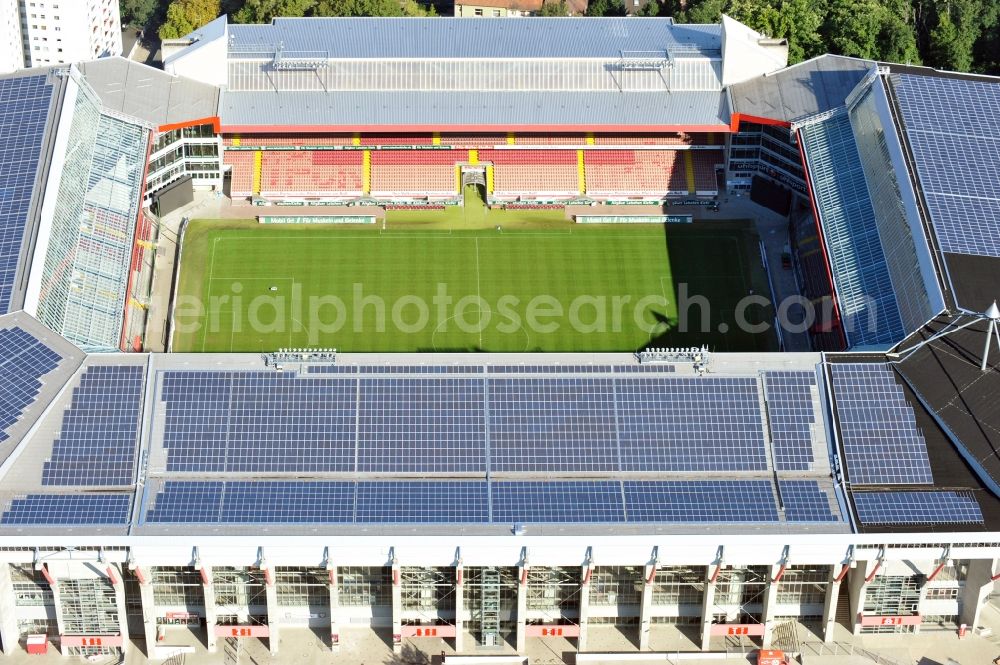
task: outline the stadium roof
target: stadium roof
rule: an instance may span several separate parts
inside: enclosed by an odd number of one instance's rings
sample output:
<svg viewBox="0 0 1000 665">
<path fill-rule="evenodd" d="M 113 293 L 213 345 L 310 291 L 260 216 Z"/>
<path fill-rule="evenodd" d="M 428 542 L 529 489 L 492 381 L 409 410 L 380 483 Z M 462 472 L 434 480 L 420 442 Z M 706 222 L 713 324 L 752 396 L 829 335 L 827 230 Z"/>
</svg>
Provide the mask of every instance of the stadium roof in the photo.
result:
<svg viewBox="0 0 1000 665">
<path fill-rule="evenodd" d="M 833 55 L 823 55 L 775 72 L 728 87 L 734 114 L 786 122 L 790 122 L 842 106 L 849 93 L 876 64 L 871 61 Z"/>
<path fill-rule="evenodd" d="M 441 59 L 452 58 L 619 58 L 623 51 L 661 51 L 675 49 L 716 56 L 721 46 L 721 25 L 679 25 L 665 18 L 553 18 L 535 17 L 528 21 L 471 21 L 467 19 L 446 17 L 420 18 L 350 18 L 275 18 L 271 24 L 257 25 L 229 24 L 230 57 L 238 57 L 242 51 L 259 51 L 281 45 L 285 51 L 323 53 L 331 59 L 398 58 Z"/>
<path fill-rule="evenodd" d="M 275 93 L 223 91 L 220 105 L 222 131 L 246 131 L 251 128 L 268 131 L 404 131 L 449 129 L 453 131 L 514 131 L 529 127 L 535 131 L 553 128 L 562 131 L 627 130 L 640 127 L 648 131 L 725 131 L 729 121 L 725 98 L 721 92 L 680 92 L 657 94 L 645 92 L 486 92 L 482 91 L 432 92 L 417 91 L 353 92 L 291 92 Z"/>
<path fill-rule="evenodd" d="M 218 113 L 219 89 L 215 86 L 168 74 L 158 69 L 120 57 L 110 57 L 82 63 L 78 65 L 87 82 L 99 96 L 105 109 L 139 119 L 156 127 L 162 127 L 215 117 Z"/>
</svg>

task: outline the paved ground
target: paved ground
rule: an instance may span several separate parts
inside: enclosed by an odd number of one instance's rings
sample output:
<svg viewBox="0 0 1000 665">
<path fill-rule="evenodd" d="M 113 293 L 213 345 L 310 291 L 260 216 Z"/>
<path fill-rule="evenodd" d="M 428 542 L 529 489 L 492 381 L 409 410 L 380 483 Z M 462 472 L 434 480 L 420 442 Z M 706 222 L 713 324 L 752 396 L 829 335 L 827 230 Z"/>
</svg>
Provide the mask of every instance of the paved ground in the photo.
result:
<svg viewBox="0 0 1000 665">
<path fill-rule="evenodd" d="M 408 639 L 400 656 L 392 654 L 387 630 L 343 627 L 342 644 L 336 652 L 330 650 L 326 637 L 309 628 L 282 628 L 278 655 L 271 657 L 266 644 L 254 639 L 244 641 L 237 662 L 244 665 L 263 665 L 273 663 L 293 663 L 297 665 L 323 665 L 336 663 L 346 665 L 440 665 L 442 653 L 453 654 L 449 639 Z M 803 665 L 874 665 L 875 661 L 863 652 L 875 654 L 896 665 L 951 665 L 949 658 L 960 665 L 989 665 L 1000 652 L 996 638 L 970 635 L 962 639 L 951 633 L 927 633 L 916 636 L 867 636 L 855 639 L 844 629 L 840 629 L 835 644 L 823 646 L 815 637 L 804 645 L 800 661 Z M 637 661 L 643 663 L 682 663 L 686 665 L 708 665 L 722 662 L 739 665 L 754 662 L 751 649 L 744 652 L 734 646 L 700 657 L 687 635 L 671 626 L 657 625 L 654 630 L 649 660 Z M 185 629 L 174 628 L 169 631 L 163 645 L 192 646 L 195 650 L 170 665 L 234 664 L 221 640 L 216 654 L 208 653 L 199 637 Z M 532 665 L 573 665 L 576 649 L 570 640 L 545 640 L 530 639 L 527 656 Z M 600 653 L 636 653 L 636 647 L 631 638 L 614 627 L 591 626 L 589 651 Z M 67 663 L 53 651 L 46 657 L 32 656 L 20 651 L 3 659 L 3 663 L 14 665 Z M 142 644 L 132 646 L 127 664 L 147 663 Z M 508 647 L 494 650 L 465 649 L 465 654 L 498 655 L 513 651 Z M 1000 624 L 1000 613 L 989 609 L 984 617 L 985 625 Z M 91 661 L 100 664 L 115 662 L 110 657 Z M 470 645 L 475 643 L 470 634 L 466 640 Z M 621 662 L 608 660 L 608 665 Z"/>
</svg>

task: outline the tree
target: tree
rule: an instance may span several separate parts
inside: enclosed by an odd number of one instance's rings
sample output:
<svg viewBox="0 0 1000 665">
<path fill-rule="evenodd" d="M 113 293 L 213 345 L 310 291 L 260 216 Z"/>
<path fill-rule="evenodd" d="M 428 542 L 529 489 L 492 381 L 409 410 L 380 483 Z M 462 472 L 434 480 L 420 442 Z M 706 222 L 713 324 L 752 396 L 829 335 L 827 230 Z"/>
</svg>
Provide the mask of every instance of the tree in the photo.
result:
<svg viewBox="0 0 1000 665">
<path fill-rule="evenodd" d="M 167 9 L 166 20 L 159 30 L 159 36 L 163 39 L 172 39 L 182 37 L 212 21 L 219 16 L 221 10 L 220 5 L 220 0 L 173 0 Z"/>
<path fill-rule="evenodd" d="M 332 17 L 341 16 L 390 17 L 411 16 L 422 16 L 433 15 L 433 11 L 426 10 L 414 0 L 385 0 L 319 0 L 310 15 L 317 16 L 328 16 Z"/>
<path fill-rule="evenodd" d="M 233 17 L 234 21 L 240 23 L 270 23 L 274 17 L 303 17 L 315 4 L 315 0 L 247 0 L 244 5 Z"/>
<path fill-rule="evenodd" d="M 625 16 L 625 11 L 624 0 L 597 0 L 589 3 L 586 15 L 592 17 Z"/>
<path fill-rule="evenodd" d="M 120 7 L 123 21 L 133 25 L 143 27 L 147 25 L 157 10 L 157 0 L 121 0 Z"/>
<path fill-rule="evenodd" d="M 958 71 L 971 71 L 973 67 L 975 47 L 980 38 L 989 34 L 990 30 L 997 25 L 1000 9 L 995 2 L 980 3 L 975 0 L 939 0 L 936 4 L 937 21 L 929 36 L 929 58 L 936 67 Z"/>
<path fill-rule="evenodd" d="M 545 17 L 563 17 L 568 15 L 568 8 L 565 0 L 545 0 L 538 15 Z"/>
</svg>

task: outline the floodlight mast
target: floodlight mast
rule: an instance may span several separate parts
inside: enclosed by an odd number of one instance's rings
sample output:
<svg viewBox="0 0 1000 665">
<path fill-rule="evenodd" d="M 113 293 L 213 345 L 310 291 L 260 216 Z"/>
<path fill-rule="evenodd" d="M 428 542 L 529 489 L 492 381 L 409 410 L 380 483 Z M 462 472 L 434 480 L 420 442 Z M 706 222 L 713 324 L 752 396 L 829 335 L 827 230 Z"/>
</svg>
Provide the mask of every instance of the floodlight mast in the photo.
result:
<svg viewBox="0 0 1000 665">
<path fill-rule="evenodd" d="M 987 310 L 984 315 L 989 321 L 983 353 L 981 371 L 985 372 L 987 368 L 987 364 L 991 340 L 996 337 L 998 349 L 1000 349 L 1000 330 L 998 330 L 998 322 L 1000 322 L 1000 311 L 995 300 Z"/>
<path fill-rule="evenodd" d="M 998 349 L 1000 349 L 1000 308 L 995 300 L 984 313 L 963 312 L 960 316 L 969 317 L 970 320 L 960 325 L 953 327 L 953 323 L 949 323 L 946 327 L 928 338 L 906 349 L 900 351 L 887 353 L 886 357 L 893 362 L 901 362 L 914 352 L 930 343 L 970 326 L 979 321 L 984 320 L 988 321 L 985 341 L 980 369 L 982 373 L 987 371 L 988 360 L 991 341 L 996 337 Z"/>
</svg>

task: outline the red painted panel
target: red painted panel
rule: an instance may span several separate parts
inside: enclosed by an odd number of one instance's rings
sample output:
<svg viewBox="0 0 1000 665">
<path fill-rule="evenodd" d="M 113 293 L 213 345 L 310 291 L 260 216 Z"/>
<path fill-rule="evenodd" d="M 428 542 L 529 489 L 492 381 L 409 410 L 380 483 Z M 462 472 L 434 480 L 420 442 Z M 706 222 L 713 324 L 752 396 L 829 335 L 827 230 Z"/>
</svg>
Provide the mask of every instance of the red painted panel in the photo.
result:
<svg viewBox="0 0 1000 665">
<path fill-rule="evenodd" d="M 166 124 L 158 127 L 159 132 L 166 132 L 189 127 L 204 125 L 212 125 L 215 132 L 220 134 L 220 119 L 216 116 L 212 116 L 188 121 Z"/>
<path fill-rule="evenodd" d="M 406 638 L 419 637 L 442 638 L 453 638 L 456 634 L 456 626 L 436 625 L 434 626 L 402 626 L 402 637 Z"/>
<path fill-rule="evenodd" d="M 712 624 L 710 628 L 710 634 L 713 636 L 763 636 L 765 627 L 764 624 Z"/>
<path fill-rule="evenodd" d="M 865 616 L 863 615 L 860 622 L 862 626 L 913 626 L 922 624 L 922 617 L 919 615 L 873 615 Z"/>
<path fill-rule="evenodd" d="M 250 637 L 269 637 L 269 627 L 262 625 L 215 625 L 214 632 L 217 637 L 235 637 L 239 638 Z"/>
<path fill-rule="evenodd" d="M 121 635 L 60 635 L 60 645 L 63 647 L 121 647 L 123 643 L 123 639 Z"/>
<path fill-rule="evenodd" d="M 573 624 L 565 624 L 561 625 L 528 625 L 525 629 L 527 637 L 579 637 L 580 631 L 579 625 Z"/>
</svg>

